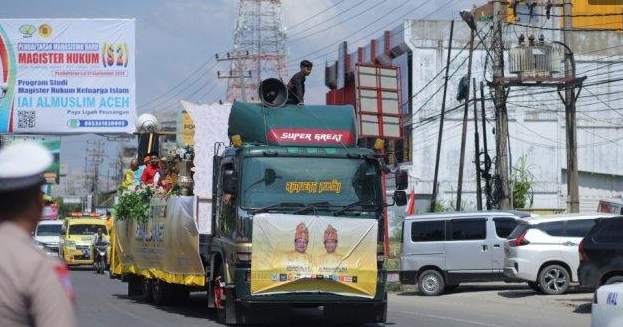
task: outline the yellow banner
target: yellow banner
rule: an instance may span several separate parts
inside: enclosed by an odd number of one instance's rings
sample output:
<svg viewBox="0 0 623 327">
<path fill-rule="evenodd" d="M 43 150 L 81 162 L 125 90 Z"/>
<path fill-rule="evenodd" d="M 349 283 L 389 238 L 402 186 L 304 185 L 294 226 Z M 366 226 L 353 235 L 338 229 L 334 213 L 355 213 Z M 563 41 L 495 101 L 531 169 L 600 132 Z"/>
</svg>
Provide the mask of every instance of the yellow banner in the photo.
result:
<svg viewBox="0 0 623 327">
<path fill-rule="evenodd" d="M 377 277 L 377 263 L 376 258 L 378 225 L 376 220 L 370 219 L 338 218 L 333 217 L 274 214 L 261 214 L 253 218 L 251 281 L 251 291 L 252 295 L 303 292 L 323 292 L 351 296 L 372 298 L 376 295 Z"/>
<path fill-rule="evenodd" d="M 155 198 L 151 202 L 152 218 L 145 224 L 139 224 L 132 220 L 115 222 L 115 254 L 118 264 L 115 268 L 115 273 L 133 273 L 152 278 L 159 278 L 171 283 L 183 284 L 194 286 L 205 286 L 205 272 L 199 253 L 199 236 L 194 218 L 194 210 L 195 202 L 193 197 L 170 197 L 167 201 Z"/>
</svg>

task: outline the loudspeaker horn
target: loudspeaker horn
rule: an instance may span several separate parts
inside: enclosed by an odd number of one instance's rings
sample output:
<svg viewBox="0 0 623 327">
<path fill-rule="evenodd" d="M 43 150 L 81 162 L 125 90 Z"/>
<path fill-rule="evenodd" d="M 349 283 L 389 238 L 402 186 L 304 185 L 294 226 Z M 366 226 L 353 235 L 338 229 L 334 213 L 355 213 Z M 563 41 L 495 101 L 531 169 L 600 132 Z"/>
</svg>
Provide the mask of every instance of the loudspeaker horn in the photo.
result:
<svg viewBox="0 0 623 327">
<path fill-rule="evenodd" d="M 284 83 L 280 80 L 275 78 L 269 78 L 260 82 L 258 93 L 259 91 L 259 97 L 263 105 L 269 107 L 280 107 L 286 104 L 288 99 L 288 92 L 287 88 Z"/>
</svg>

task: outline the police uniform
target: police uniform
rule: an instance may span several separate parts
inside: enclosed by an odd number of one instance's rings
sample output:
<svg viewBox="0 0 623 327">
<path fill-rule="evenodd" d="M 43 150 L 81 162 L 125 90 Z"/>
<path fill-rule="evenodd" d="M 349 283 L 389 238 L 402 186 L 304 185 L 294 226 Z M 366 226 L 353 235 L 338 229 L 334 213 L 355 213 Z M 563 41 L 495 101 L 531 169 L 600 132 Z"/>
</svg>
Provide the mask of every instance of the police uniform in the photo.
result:
<svg viewBox="0 0 623 327">
<path fill-rule="evenodd" d="M 67 268 L 57 259 L 50 257 L 35 246 L 29 233 L 12 221 L 0 221 L 0 280 L 0 327 L 11 327 L 33 326 L 40 327 L 72 327 L 77 325 L 73 295 Z M 0 151 L 0 192 L 8 192 L 38 185 L 42 182 L 42 174 L 52 162 L 52 155 L 45 149 L 35 144 L 25 143 L 9 146 Z"/>
</svg>

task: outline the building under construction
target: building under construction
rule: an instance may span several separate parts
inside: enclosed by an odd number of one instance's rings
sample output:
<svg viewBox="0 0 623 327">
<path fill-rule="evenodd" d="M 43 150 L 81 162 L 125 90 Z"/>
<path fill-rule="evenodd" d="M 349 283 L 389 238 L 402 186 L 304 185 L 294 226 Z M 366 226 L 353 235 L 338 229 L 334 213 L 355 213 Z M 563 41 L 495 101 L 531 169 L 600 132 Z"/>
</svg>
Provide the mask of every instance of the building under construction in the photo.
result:
<svg viewBox="0 0 623 327">
<path fill-rule="evenodd" d="M 433 182 L 450 26 L 450 21 L 428 20 L 405 20 L 402 24 L 372 40 L 360 48 L 349 48 L 345 42 L 340 45 L 334 62 L 329 63 L 326 71 L 327 99 L 328 103 L 350 103 L 361 111 L 361 98 L 357 92 L 358 66 L 397 67 L 400 87 L 400 119 L 403 138 L 395 141 L 392 150 L 403 166 L 409 168 L 411 186 L 417 195 L 419 212 L 429 208 L 425 202 L 432 194 Z M 623 26 L 622 6 L 590 6 L 585 1 L 574 1 L 571 50 L 575 53 L 576 76 L 587 76 L 577 99 L 577 148 L 581 211 L 596 211 L 599 199 L 620 198 L 623 190 L 623 160 L 620 155 L 623 151 L 623 99 L 618 92 L 623 82 L 623 58 L 620 54 L 623 37 L 619 31 Z M 533 200 L 527 199 L 526 205 L 535 208 L 564 209 L 567 205 L 565 133 L 565 107 L 555 88 L 535 87 L 510 87 L 507 99 L 509 152 L 515 178 L 522 174 L 532 181 Z M 443 130 L 438 185 L 438 198 L 448 208 L 456 199 L 464 105 L 455 99 L 460 80 L 466 74 L 470 28 L 460 19 L 455 23 L 449 72 L 445 121 Z M 517 1 L 508 6 L 503 31 L 506 76 L 518 76 L 510 70 L 509 50 L 518 47 L 522 33 L 524 45 L 562 40 L 562 9 L 558 6 L 530 5 L 531 1 Z M 485 158 L 482 139 L 486 136 L 489 158 L 495 159 L 495 109 L 487 82 L 492 80 L 492 59 L 479 41 L 483 40 L 490 52 L 490 11 L 487 4 L 475 11 L 479 36 L 473 57 L 472 77 L 476 79 L 478 114 L 480 115 L 480 83 L 484 82 L 485 126 L 483 135 L 482 117 L 478 117 L 481 159 Z M 476 180 L 473 115 L 470 103 L 463 189 L 463 200 L 465 208 L 475 208 Z"/>
</svg>

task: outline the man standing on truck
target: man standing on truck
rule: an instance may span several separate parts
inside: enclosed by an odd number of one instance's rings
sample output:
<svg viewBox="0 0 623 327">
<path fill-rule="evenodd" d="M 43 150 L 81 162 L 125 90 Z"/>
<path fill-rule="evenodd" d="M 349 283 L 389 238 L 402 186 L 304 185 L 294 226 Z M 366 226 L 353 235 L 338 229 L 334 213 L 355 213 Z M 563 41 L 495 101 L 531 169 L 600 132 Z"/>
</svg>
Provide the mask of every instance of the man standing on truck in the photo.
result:
<svg viewBox="0 0 623 327">
<path fill-rule="evenodd" d="M 339 266 L 343 258 L 341 254 L 337 253 L 336 251 L 338 244 L 338 231 L 332 225 L 328 225 L 324 233 L 324 245 L 326 252 L 318 257 L 318 265 L 321 270 L 333 271 Z"/>
<path fill-rule="evenodd" d="M 310 270 L 311 268 L 312 259 L 310 254 L 306 252 L 309 240 L 309 231 L 304 222 L 300 222 L 296 227 L 294 242 L 295 249 L 286 253 L 285 260 L 286 267 L 290 267 L 290 270 L 295 270 L 304 272 Z"/>
<path fill-rule="evenodd" d="M 288 93 L 288 104 L 304 104 L 305 86 L 306 77 L 310 75 L 312 70 L 313 64 L 307 60 L 303 60 L 300 64 L 300 71 L 294 74 L 287 85 Z"/>
</svg>

